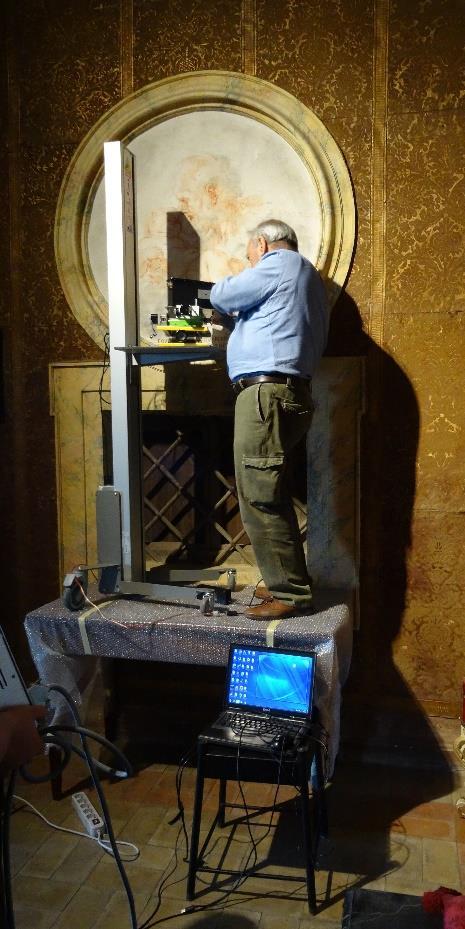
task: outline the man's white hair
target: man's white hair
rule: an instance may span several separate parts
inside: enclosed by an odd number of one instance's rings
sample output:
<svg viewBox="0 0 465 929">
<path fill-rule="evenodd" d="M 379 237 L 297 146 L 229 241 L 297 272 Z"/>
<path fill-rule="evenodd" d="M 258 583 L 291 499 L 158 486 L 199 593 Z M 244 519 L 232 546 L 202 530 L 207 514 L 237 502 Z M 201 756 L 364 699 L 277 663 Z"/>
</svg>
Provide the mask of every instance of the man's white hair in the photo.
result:
<svg viewBox="0 0 465 929">
<path fill-rule="evenodd" d="M 284 241 L 288 243 L 290 247 L 296 250 L 298 249 L 298 242 L 296 233 L 289 225 L 284 222 L 275 219 L 271 219 L 260 223 L 249 233 L 251 239 L 256 240 L 261 236 L 270 244 L 279 241 Z"/>
</svg>

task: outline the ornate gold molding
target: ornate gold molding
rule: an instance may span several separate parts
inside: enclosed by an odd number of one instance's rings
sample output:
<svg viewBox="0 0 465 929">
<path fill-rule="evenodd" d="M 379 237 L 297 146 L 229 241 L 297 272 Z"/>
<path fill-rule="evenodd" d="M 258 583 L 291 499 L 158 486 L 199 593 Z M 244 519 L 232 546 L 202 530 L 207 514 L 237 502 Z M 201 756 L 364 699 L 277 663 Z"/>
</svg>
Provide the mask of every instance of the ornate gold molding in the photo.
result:
<svg viewBox="0 0 465 929">
<path fill-rule="evenodd" d="M 98 121 L 77 150 L 67 170 L 59 196 L 55 225 L 55 253 L 61 284 L 73 313 L 94 340 L 101 345 L 107 328 L 107 305 L 94 280 L 87 251 L 87 233 L 94 195 L 102 170 L 104 141 L 119 140 L 127 143 L 156 124 L 182 114 L 205 110 L 216 110 L 238 114 L 254 119 L 278 133 L 295 151 L 308 171 L 318 192 L 321 227 L 321 235 L 316 263 L 327 283 L 331 302 L 335 301 L 348 275 L 355 239 L 355 205 L 350 177 L 342 154 L 334 139 L 315 114 L 287 92 L 259 78 L 233 72 L 209 71 L 181 74 L 146 86 L 119 103 Z"/>
<path fill-rule="evenodd" d="M 120 40 L 121 54 L 121 96 L 125 97 L 132 93 L 134 89 L 133 70 L 133 0 L 120 0 L 120 24 L 121 36 Z"/>
<path fill-rule="evenodd" d="M 242 67 L 245 74 L 256 75 L 256 0 L 242 0 L 241 30 L 242 38 Z"/>
</svg>

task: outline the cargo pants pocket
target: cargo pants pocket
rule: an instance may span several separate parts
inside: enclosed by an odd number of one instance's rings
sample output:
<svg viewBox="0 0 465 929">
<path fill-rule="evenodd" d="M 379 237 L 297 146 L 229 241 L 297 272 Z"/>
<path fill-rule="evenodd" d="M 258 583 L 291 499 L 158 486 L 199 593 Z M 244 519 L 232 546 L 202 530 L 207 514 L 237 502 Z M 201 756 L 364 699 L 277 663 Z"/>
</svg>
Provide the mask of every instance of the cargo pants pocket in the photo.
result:
<svg viewBox="0 0 465 929">
<path fill-rule="evenodd" d="M 243 457 L 242 461 L 243 473 L 242 471 L 244 499 L 252 506 L 265 512 L 275 509 L 282 501 L 282 480 L 284 469 L 284 455 L 277 455 L 269 457 Z"/>
</svg>

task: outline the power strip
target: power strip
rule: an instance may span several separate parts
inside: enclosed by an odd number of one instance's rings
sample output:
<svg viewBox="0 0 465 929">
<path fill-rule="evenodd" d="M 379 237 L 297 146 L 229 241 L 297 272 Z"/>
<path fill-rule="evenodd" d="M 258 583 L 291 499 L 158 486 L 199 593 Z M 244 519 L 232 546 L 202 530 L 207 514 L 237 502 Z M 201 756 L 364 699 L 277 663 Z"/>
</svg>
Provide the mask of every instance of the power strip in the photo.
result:
<svg viewBox="0 0 465 929">
<path fill-rule="evenodd" d="M 100 838 L 104 832 L 105 826 L 103 820 L 84 792 L 77 792 L 72 795 L 71 799 L 75 810 L 84 826 L 87 833 L 95 838 Z"/>
</svg>

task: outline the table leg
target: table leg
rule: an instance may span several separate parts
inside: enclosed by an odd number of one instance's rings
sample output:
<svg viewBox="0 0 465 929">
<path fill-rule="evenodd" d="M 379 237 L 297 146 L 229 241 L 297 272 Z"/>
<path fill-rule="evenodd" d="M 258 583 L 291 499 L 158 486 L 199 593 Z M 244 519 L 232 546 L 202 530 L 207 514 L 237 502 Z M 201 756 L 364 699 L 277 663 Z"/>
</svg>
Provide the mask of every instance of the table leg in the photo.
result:
<svg viewBox="0 0 465 929">
<path fill-rule="evenodd" d="M 218 816 L 217 823 L 220 828 L 224 828 L 225 824 L 225 815 L 226 795 L 227 781 L 221 778 L 219 785 L 219 799 Z"/>
</svg>

